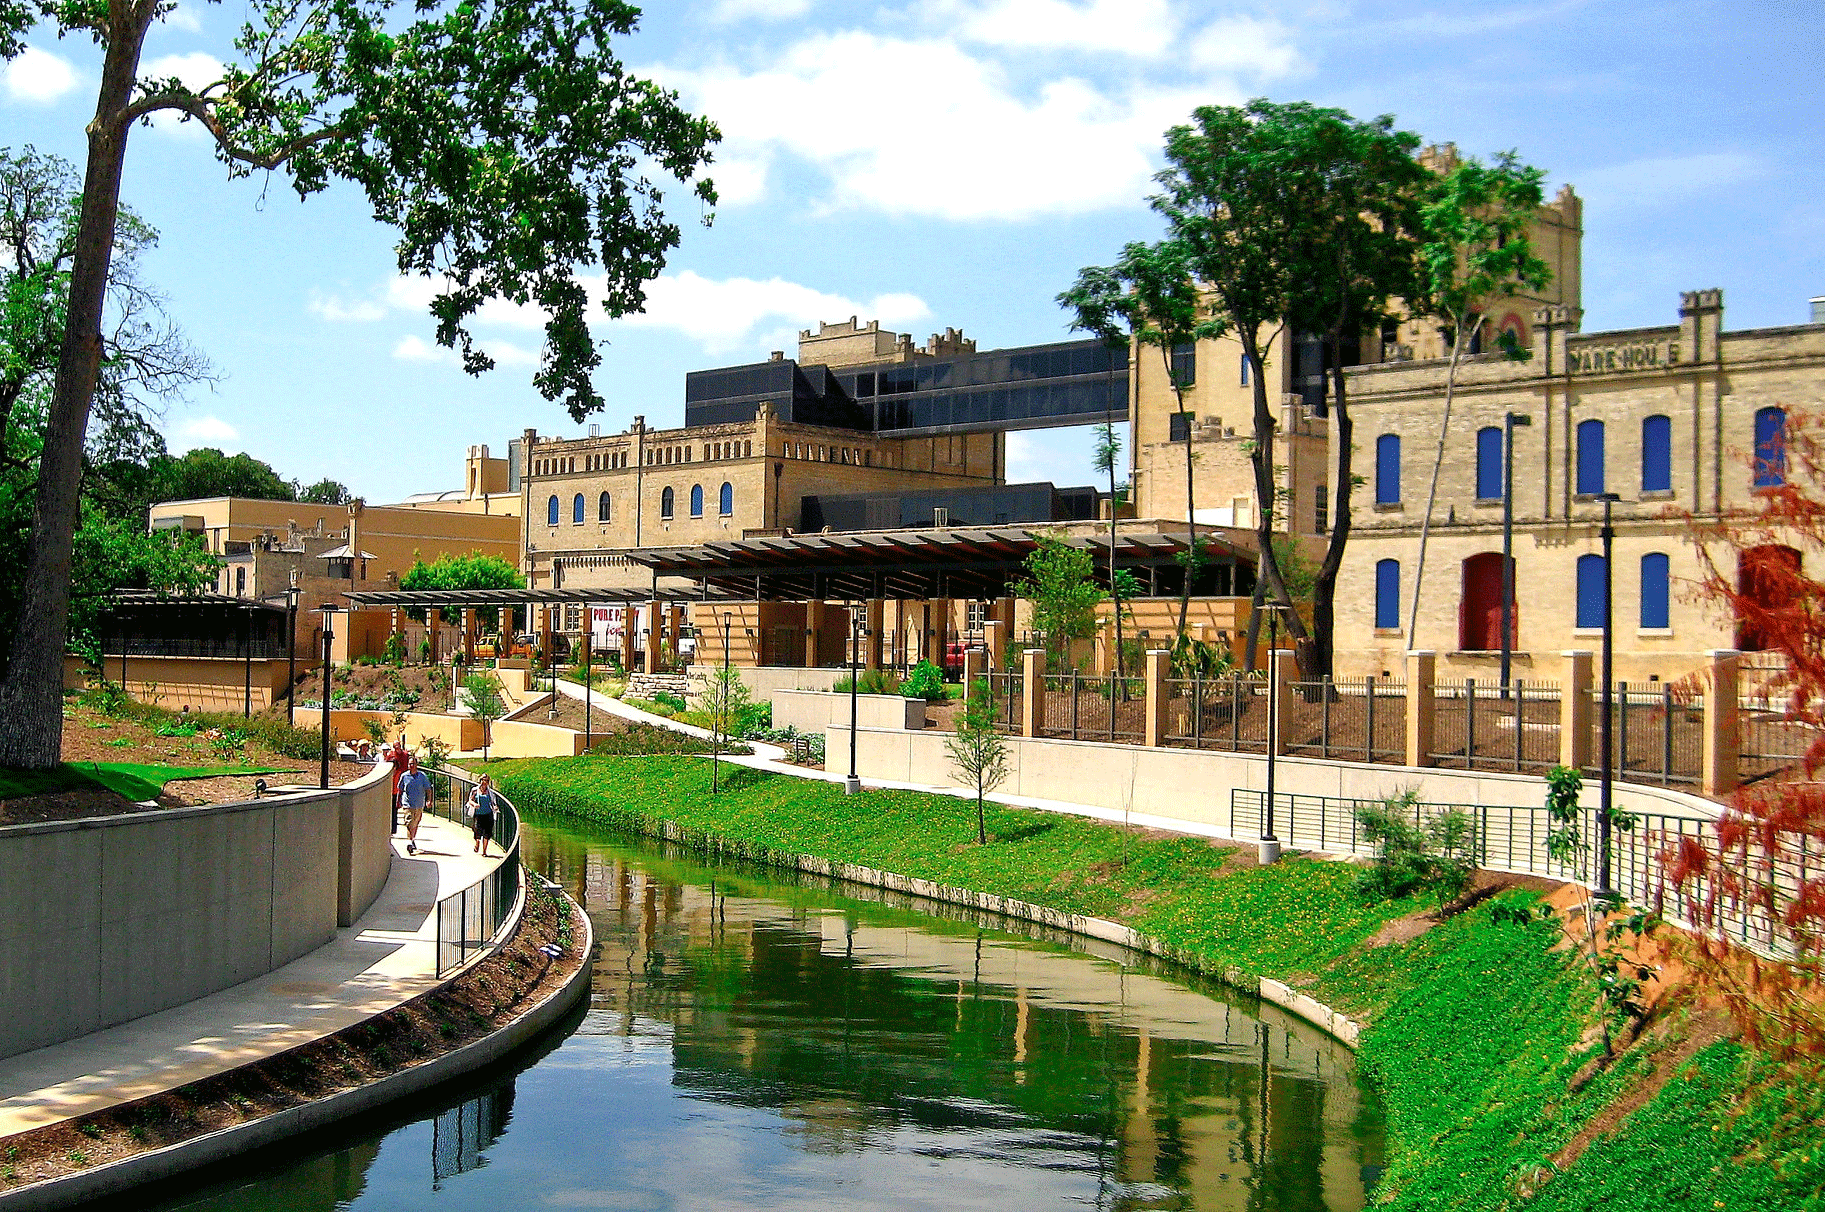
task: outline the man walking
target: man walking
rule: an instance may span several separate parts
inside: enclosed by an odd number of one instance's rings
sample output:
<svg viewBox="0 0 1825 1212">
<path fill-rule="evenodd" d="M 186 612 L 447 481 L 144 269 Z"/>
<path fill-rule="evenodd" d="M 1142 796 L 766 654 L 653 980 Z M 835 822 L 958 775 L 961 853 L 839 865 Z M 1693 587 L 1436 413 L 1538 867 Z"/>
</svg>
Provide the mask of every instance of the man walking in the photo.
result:
<svg viewBox="0 0 1825 1212">
<path fill-rule="evenodd" d="M 397 833 L 399 824 L 400 794 L 400 784 L 411 758 L 406 734 L 402 731 L 397 741 L 388 752 L 386 759 L 393 769 L 392 822 L 392 832 Z"/>
<path fill-rule="evenodd" d="M 407 854 L 416 854 L 416 836 L 431 789 L 431 779 L 419 767 L 416 755 L 409 758 L 405 773 L 401 776 L 399 787 L 400 798 L 406 810 L 408 844 Z"/>
</svg>

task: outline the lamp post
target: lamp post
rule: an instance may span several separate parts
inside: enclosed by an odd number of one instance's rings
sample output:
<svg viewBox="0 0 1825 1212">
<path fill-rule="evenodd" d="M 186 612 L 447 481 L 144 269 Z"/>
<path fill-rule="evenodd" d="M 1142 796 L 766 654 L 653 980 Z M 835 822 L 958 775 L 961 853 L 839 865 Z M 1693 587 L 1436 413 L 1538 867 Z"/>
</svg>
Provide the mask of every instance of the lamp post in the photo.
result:
<svg viewBox="0 0 1825 1212">
<path fill-rule="evenodd" d="M 286 691 L 286 700 L 288 716 L 287 723 L 293 722 L 291 718 L 294 706 L 294 691 L 296 680 L 296 628 L 297 610 L 300 592 L 298 584 L 298 574 L 294 569 L 291 575 L 290 584 L 286 592 L 287 605 L 288 653 L 288 683 Z"/>
<path fill-rule="evenodd" d="M 332 660 L 333 618 L 338 608 L 332 603 L 327 603 L 318 609 L 323 616 L 322 635 L 322 686 L 320 752 L 320 789 L 328 789 L 331 736 Z"/>
<path fill-rule="evenodd" d="M 584 706 L 585 726 L 585 753 L 589 752 L 593 740 L 592 727 L 592 694 L 593 678 L 591 670 L 591 662 L 593 634 L 593 607 L 585 602 L 583 609 L 583 632 L 582 636 L 583 652 L 583 665 L 585 688 Z M 555 680 L 553 701 L 555 705 Z"/>
<path fill-rule="evenodd" d="M 1509 694 L 1515 608 L 1515 580 L 1512 554 L 1514 498 L 1513 483 L 1514 449 L 1514 430 L 1518 427 L 1531 427 L 1531 415 L 1506 412 L 1504 420 L 1503 523 L 1503 583 L 1501 609 L 1501 657 L 1499 678 L 1504 698 Z"/>
<path fill-rule="evenodd" d="M 713 753 L 713 793 L 719 792 L 719 769 L 721 734 L 721 726 L 725 725 L 730 704 L 730 676 L 731 666 L 730 639 L 732 623 L 732 611 L 724 611 L 721 616 L 722 662 L 722 675 L 712 697 L 711 734 Z"/>
<path fill-rule="evenodd" d="M 1266 731 L 1266 771 L 1265 804 L 1258 850 L 1259 861 L 1264 865 L 1277 861 L 1280 851 L 1280 843 L 1275 830 L 1276 753 L 1277 749 L 1280 684 L 1275 654 L 1278 650 L 1278 623 L 1280 603 L 1269 605 L 1270 642 L 1268 715 Z"/>
<path fill-rule="evenodd" d="M 844 783 L 845 795 L 858 794 L 861 788 L 857 768 L 857 734 L 858 722 L 860 663 L 860 642 L 866 633 L 862 625 L 862 610 L 859 605 L 851 611 L 850 676 L 851 688 L 850 692 L 851 704 L 849 771 Z"/>
<path fill-rule="evenodd" d="M 1598 874 L 1596 894 L 1600 899 L 1613 896 L 1611 884 L 1611 819 L 1613 784 L 1613 658 L 1612 563 L 1614 532 L 1611 507 L 1621 499 L 1617 493 L 1603 493 L 1599 498 L 1603 505 L 1603 522 L 1600 531 L 1603 565 L 1603 628 L 1601 665 L 1600 794 L 1598 821 Z"/>
</svg>

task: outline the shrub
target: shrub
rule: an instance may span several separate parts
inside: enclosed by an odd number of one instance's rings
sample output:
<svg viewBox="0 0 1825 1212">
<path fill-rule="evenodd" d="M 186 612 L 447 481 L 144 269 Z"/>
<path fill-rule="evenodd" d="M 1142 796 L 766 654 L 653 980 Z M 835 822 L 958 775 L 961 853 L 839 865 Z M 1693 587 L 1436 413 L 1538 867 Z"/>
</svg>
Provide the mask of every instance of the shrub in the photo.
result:
<svg viewBox="0 0 1825 1212">
<path fill-rule="evenodd" d="M 109 681 L 104 678 L 95 685 L 84 692 L 79 701 L 83 704 L 111 717 L 118 717 L 124 715 L 130 700 L 123 685 Z"/>
<path fill-rule="evenodd" d="M 621 730 L 596 741 L 588 752 L 596 756 L 694 755 L 711 753 L 710 742 L 667 727 L 644 723 L 634 723 Z M 749 746 L 724 744 L 720 750 L 726 755 L 743 755 L 753 753 Z"/>
<path fill-rule="evenodd" d="M 877 668 L 862 670 L 859 680 L 852 675 L 847 675 L 834 683 L 833 690 L 844 693 L 854 690 L 863 694 L 897 694 L 901 692 L 902 682 L 895 671 Z"/>
<path fill-rule="evenodd" d="M 942 670 L 930 661 L 922 661 L 913 667 L 899 692 L 906 698 L 924 699 L 928 702 L 945 702 L 947 697 Z"/>
<path fill-rule="evenodd" d="M 1425 824 L 1418 823 L 1417 792 L 1410 790 L 1377 806 L 1360 807 L 1356 814 L 1363 837 L 1378 847 L 1373 863 L 1357 878 L 1358 892 L 1371 901 L 1398 899 L 1424 892 L 1436 897 L 1441 909 L 1464 893 L 1475 870 L 1473 826 L 1468 814 L 1452 809 L 1441 813 Z"/>
<path fill-rule="evenodd" d="M 654 701 L 676 713 L 681 713 L 688 709 L 686 701 L 680 697 L 664 691 L 655 692 Z"/>
</svg>

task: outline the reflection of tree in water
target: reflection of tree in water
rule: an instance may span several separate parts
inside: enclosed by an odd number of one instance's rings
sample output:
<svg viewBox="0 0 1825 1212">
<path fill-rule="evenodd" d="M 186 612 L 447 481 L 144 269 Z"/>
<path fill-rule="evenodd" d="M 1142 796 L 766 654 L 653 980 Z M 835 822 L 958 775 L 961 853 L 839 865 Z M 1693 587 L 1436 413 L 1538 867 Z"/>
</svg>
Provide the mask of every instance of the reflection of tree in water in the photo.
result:
<svg viewBox="0 0 1825 1212">
<path fill-rule="evenodd" d="M 441 1189 L 442 1180 L 479 1168 L 486 1163 L 482 1152 L 503 1134 L 511 1118 L 514 1087 L 510 1081 L 502 1086 L 452 1107 L 436 1115 L 432 1124 L 432 1185 L 434 1190 Z"/>
<path fill-rule="evenodd" d="M 1094 1175 L 1098 1208 L 1239 1208 L 1318 1212 L 1361 1207 L 1364 1164 L 1379 1160 L 1379 1139 L 1349 1078 L 1313 1044 L 1217 1000 L 1202 1004 L 1199 1029 L 1181 1031 L 1156 1001 L 1160 981 L 1073 956 L 1095 979 L 1035 988 L 1008 978 L 1008 942 L 969 927 L 666 855 L 630 855 L 620 847 L 551 834 L 533 841 L 527 861 L 569 885 L 594 916 L 601 945 L 593 1003 L 601 1029 L 663 1036 L 671 1046 L 675 1085 L 694 1096 L 783 1115 L 799 1148 L 819 1154 L 916 1148 L 933 1157 L 968 1157 Z M 1150 989 L 1156 1002 L 1144 1008 L 1128 1003 L 1129 984 Z"/>
</svg>

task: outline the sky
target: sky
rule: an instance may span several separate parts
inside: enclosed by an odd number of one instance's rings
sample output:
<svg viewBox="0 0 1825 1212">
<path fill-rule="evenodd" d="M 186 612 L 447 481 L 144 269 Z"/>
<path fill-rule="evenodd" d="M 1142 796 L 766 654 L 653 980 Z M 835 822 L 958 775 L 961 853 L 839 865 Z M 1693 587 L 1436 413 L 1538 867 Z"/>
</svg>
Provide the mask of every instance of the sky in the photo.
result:
<svg viewBox="0 0 1825 1212">
<path fill-rule="evenodd" d="M 1199 105 L 1267 97 L 1339 106 L 1363 118 L 1391 112 L 1403 127 L 1476 156 L 1512 148 L 1585 198 L 1584 326 L 1587 331 L 1675 323 L 1679 291 L 1723 287 L 1729 329 L 1805 323 L 1810 297 L 1825 293 L 1825 5 L 1815 0 L 1536 0 L 1523 4 L 1192 3 L 1185 0 L 685 0 L 651 7 L 617 54 L 720 124 L 713 221 L 676 185 L 666 195 L 685 231 L 641 316 L 601 323 L 603 430 L 682 423 L 685 372 L 793 353 L 796 330 L 856 315 L 923 338 L 950 325 L 992 349 L 1068 338 L 1068 320 L 1053 300 L 1083 266 L 1110 262 L 1125 241 L 1159 235 L 1146 201 L 1165 130 Z M 304 483 L 329 475 L 373 503 L 459 486 L 466 447 L 486 443 L 497 457 L 523 429 L 570 436 L 584 431 L 531 386 L 540 332 L 509 308 L 493 309 L 476 328 L 499 367 L 474 379 L 433 343 L 426 283 L 397 275 L 393 231 L 373 220 L 358 188 L 343 183 L 301 202 L 281 175 L 230 181 L 199 127 L 163 119 L 131 134 L 122 199 L 162 233 L 142 275 L 169 294 L 168 311 L 216 367 L 221 381 L 169 406 L 163 422 L 170 446 L 245 450 Z M 81 163 L 99 60 L 89 40 L 38 27 L 26 52 L 0 69 L 0 147 L 34 146 Z M 245 7 L 181 0 L 146 45 L 145 72 L 201 84 L 227 59 Z M 1063 429 L 1010 436 L 1009 479 L 1091 484 L 1089 434 Z"/>
</svg>

